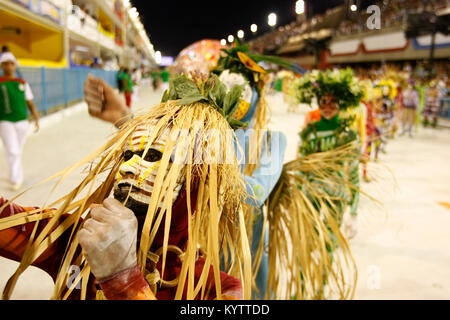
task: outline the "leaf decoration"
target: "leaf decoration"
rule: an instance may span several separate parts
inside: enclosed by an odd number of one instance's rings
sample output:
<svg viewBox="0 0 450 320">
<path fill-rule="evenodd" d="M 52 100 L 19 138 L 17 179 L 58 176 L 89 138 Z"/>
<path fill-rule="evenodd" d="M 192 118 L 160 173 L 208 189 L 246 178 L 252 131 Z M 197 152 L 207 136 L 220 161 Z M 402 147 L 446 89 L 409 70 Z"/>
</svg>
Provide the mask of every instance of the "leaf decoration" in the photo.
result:
<svg viewBox="0 0 450 320">
<path fill-rule="evenodd" d="M 177 77 L 173 79 L 174 90 L 175 90 L 179 98 L 183 97 L 196 95 L 200 95 L 201 93 L 198 87 L 192 80 L 188 79 L 185 75 L 181 75 L 180 77 Z"/>
<path fill-rule="evenodd" d="M 231 127 L 235 129 L 246 127 L 249 123 L 244 123 L 233 118 L 233 116 L 239 106 L 241 96 L 245 86 L 243 85 L 235 86 L 227 93 L 226 85 L 222 83 L 217 75 L 212 75 L 205 79 L 195 78 L 197 79 L 190 79 L 183 74 L 181 75 L 177 75 L 169 81 L 169 89 L 165 91 L 162 98 L 162 102 L 166 102 L 170 100 L 179 100 L 176 105 L 188 105 L 199 102 L 203 102 L 208 103 L 216 109 L 220 114 L 226 118 Z"/>
<path fill-rule="evenodd" d="M 233 115 L 235 112 L 239 104 L 240 100 L 240 98 L 244 89 L 244 85 L 240 85 L 238 86 L 234 86 L 225 97 L 223 108 L 225 114 L 229 114 Z"/>
<path fill-rule="evenodd" d="M 177 104 L 180 105 L 186 105 L 191 104 L 196 102 L 200 102 L 202 100 L 208 100 L 204 96 L 199 93 L 197 94 L 192 94 L 185 97 L 180 100 Z"/>
<path fill-rule="evenodd" d="M 268 72 L 265 70 L 260 66 L 252 59 L 247 55 L 245 53 L 238 51 L 240 52 L 237 52 L 239 59 L 247 68 L 255 72 L 265 74 Z"/>
<path fill-rule="evenodd" d="M 276 56 L 269 56 L 258 54 L 250 54 L 248 45 L 240 45 L 237 41 L 234 47 L 227 49 L 221 49 L 221 51 L 226 54 L 220 57 L 216 68 L 213 72 L 219 76 L 223 71 L 228 70 L 232 73 L 237 73 L 242 74 L 247 81 L 249 81 L 252 87 L 258 87 L 256 86 L 260 79 L 259 75 L 272 72 L 275 70 L 266 70 L 257 64 L 262 61 L 274 64 L 293 71 L 296 73 L 304 73 L 304 70 L 292 63 Z"/>
</svg>

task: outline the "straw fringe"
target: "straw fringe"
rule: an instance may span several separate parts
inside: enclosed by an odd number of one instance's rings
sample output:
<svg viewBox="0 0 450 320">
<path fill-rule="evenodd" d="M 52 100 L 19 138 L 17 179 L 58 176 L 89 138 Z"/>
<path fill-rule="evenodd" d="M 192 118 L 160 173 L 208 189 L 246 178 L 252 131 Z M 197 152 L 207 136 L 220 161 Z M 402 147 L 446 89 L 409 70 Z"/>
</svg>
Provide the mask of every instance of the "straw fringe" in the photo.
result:
<svg viewBox="0 0 450 320">
<path fill-rule="evenodd" d="M 233 266 L 232 274 L 242 280 L 244 291 L 244 298 L 249 299 L 251 295 L 251 257 L 246 231 L 243 224 L 246 217 L 241 208 L 242 200 L 246 197 L 245 188 L 236 158 L 232 156 L 232 161 L 223 164 L 223 152 L 210 152 L 208 162 L 195 163 L 195 150 L 206 150 L 216 145 L 227 151 L 233 150 L 233 144 L 236 140 L 234 133 L 231 141 L 223 138 L 231 128 L 225 119 L 211 106 L 201 103 L 178 107 L 176 100 L 161 104 L 129 121 L 102 147 L 73 166 L 57 174 L 42 183 L 60 178 L 54 189 L 74 170 L 100 157 L 99 162 L 92 166 L 80 185 L 63 197 L 52 203 L 57 208 L 50 210 L 48 205 L 38 210 L 0 220 L 0 231 L 8 228 L 33 221 L 37 222 L 28 246 L 18 268 L 7 284 L 3 293 L 3 299 L 9 299 L 20 274 L 29 266 L 68 229 L 71 233 L 55 284 L 53 299 L 66 299 L 80 279 L 82 283 L 81 298 L 85 298 L 90 271 L 88 264 L 80 254 L 74 259 L 78 247 L 77 233 L 81 226 L 81 217 L 86 213 L 89 218 L 89 206 L 94 203 L 100 203 L 110 195 L 122 158 L 123 148 L 138 125 L 158 119 L 155 128 L 148 138 L 144 154 L 166 128 L 170 128 L 171 135 L 160 163 L 138 248 L 138 260 L 144 272 L 148 252 L 163 218 L 165 222 L 162 256 L 163 270 L 168 249 L 169 227 L 171 219 L 172 197 L 177 178 L 182 175 L 187 194 L 188 208 L 188 232 L 189 236 L 178 281 L 176 299 L 181 299 L 184 287 L 187 283 L 187 299 L 193 299 L 201 292 L 202 298 L 208 298 L 209 289 L 206 278 L 212 265 L 216 286 L 216 297 L 221 298 L 219 259 L 221 248 L 232 248 L 228 252 L 225 263 Z M 181 157 L 180 147 L 184 138 L 188 146 L 184 151 L 189 164 L 183 165 L 172 163 L 169 169 L 170 156 L 174 153 Z M 81 273 L 68 289 L 66 285 L 68 278 L 67 270 L 74 262 L 83 267 Z M 200 254 L 205 258 L 204 270 L 199 282 L 194 285 L 195 262 Z M 218 130 L 219 136 L 198 141 L 207 130 Z M 191 207 L 192 185 L 197 187 L 196 207 Z M 38 235 L 37 225 L 41 219 L 48 219 L 48 223 Z M 109 173 L 106 179 L 102 184 L 99 178 L 102 173 Z M 183 138 L 178 130 L 186 130 L 190 133 Z M 62 215 L 68 212 L 72 212 L 65 220 L 61 220 Z M 164 197 L 163 207 L 158 211 L 158 205 Z M 100 182 L 99 186 L 94 191 L 94 185 Z M 231 159 L 228 153 L 227 160 Z"/>
<path fill-rule="evenodd" d="M 266 298 L 285 299 L 318 299 L 331 298 L 348 299 L 353 297 L 357 279 L 356 265 L 352 255 L 347 241 L 339 229 L 341 217 L 335 214 L 339 212 L 333 201 L 338 199 L 329 195 L 323 187 L 325 183 L 328 188 L 332 190 L 346 184 L 350 189 L 358 186 L 349 186 L 346 178 L 332 173 L 346 170 L 346 161 L 358 159 L 359 155 L 355 150 L 354 146 L 350 144 L 327 152 L 313 154 L 285 164 L 280 178 L 270 197 L 268 214 L 269 226 L 269 267 L 268 292 Z"/>
</svg>

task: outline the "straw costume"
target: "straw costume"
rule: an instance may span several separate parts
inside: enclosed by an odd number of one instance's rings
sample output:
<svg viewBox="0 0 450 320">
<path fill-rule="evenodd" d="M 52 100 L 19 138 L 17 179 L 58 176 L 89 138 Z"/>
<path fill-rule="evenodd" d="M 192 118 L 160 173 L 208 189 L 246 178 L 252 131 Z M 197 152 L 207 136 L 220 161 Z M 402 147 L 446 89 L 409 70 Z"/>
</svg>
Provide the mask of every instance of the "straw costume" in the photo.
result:
<svg viewBox="0 0 450 320">
<path fill-rule="evenodd" d="M 341 113 L 330 119 L 323 117 L 317 122 L 311 122 L 300 134 L 301 141 L 300 152 L 300 156 L 306 156 L 318 152 L 325 152 L 342 146 L 354 141 L 359 141 L 357 132 L 351 129 L 355 121 L 355 117 L 349 109 L 359 108 L 363 94 L 362 90 L 356 81 L 351 70 L 345 70 L 319 73 L 314 83 L 309 79 L 305 79 L 306 82 L 300 85 L 299 90 L 307 90 L 308 86 L 311 87 L 313 93 L 319 100 L 330 97 L 337 103 Z M 359 186 L 358 162 L 356 160 L 350 169 L 350 183 L 355 186 Z M 357 215 L 358 198 L 357 193 L 352 192 L 351 197 L 347 200 L 351 206 L 351 215 Z M 308 99 L 304 99 L 300 98 L 303 103 L 307 103 Z M 346 114 L 346 117 L 343 116 L 343 110 Z M 362 121 L 365 126 L 365 121 Z"/>
<path fill-rule="evenodd" d="M 232 118 L 239 105 L 239 100 L 243 87 L 236 86 L 227 94 L 225 87 L 216 77 L 191 79 L 182 76 L 172 78 L 160 104 L 122 125 L 117 133 L 103 146 L 80 162 L 46 180 L 62 179 L 76 168 L 88 164 L 88 174 L 77 187 L 59 200 L 39 208 L 23 208 L 5 200 L 0 200 L 0 254 L 20 262 L 20 266 L 8 282 L 3 293 L 3 298 L 9 298 L 19 275 L 31 264 L 48 272 L 56 282 L 52 299 L 92 299 L 96 298 L 123 299 L 249 299 L 251 294 L 251 259 L 242 204 L 247 196 L 235 151 L 236 137 L 233 130 L 242 127 L 243 123 Z M 135 264 L 111 274 L 94 268 L 95 256 L 90 252 L 83 233 L 101 213 L 109 207 L 127 216 L 127 220 L 136 234 L 124 233 L 123 238 L 131 238 L 128 250 L 114 250 L 112 255 L 124 255 L 124 260 L 134 256 Z M 68 270 L 72 265 L 79 266 L 81 271 L 70 283 Z M 228 269 L 220 271 L 220 255 Z M 103 209 L 89 208 L 94 204 L 102 204 Z M 108 237 L 108 233 L 100 234 L 99 242 Z M 121 243 L 119 239 L 111 239 L 111 245 Z M 104 246 L 103 251 L 111 250 L 111 246 Z M 114 225 L 127 231 L 124 225 Z M 108 198 L 112 193 L 115 199 Z"/>
<path fill-rule="evenodd" d="M 270 236 L 269 255 L 270 271 L 269 286 L 276 297 L 287 299 L 300 299 L 349 298 L 353 296 L 356 283 L 356 268 L 346 238 L 342 235 L 340 228 L 344 207 L 351 205 L 352 214 L 356 214 L 358 199 L 357 193 L 359 182 L 358 164 L 359 150 L 356 133 L 349 129 L 349 120 L 340 120 L 337 115 L 330 119 L 321 118 L 317 121 L 311 121 L 300 134 L 302 140 L 299 159 L 295 160 L 284 165 L 282 175 L 269 198 L 269 216 Z M 345 70 L 338 72 L 316 72 L 308 74 L 296 81 L 298 102 L 311 104 L 314 97 L 320 101 L 325 98 L 337 103 L 341 110 L 359 105 L 362 94 L 350 70 Z"/>
<path fill-rule="evenodd" d="M 267 127 L 270 117 L 270 108 L 266 99 L 266 93 L 270 86 L 268 74 L 272 70 L 266 70 L 257 63 L 262 61 L 278 65 L 299 72 L 294 65 L 277 57 L 257 54 L 248 54 L 248 46 L 241 46 L 237 44 L 228 50 L 222 49 L 224 55 L 220 58 L 216 68 L 212 71 L 219 75 L 222 81 L 229 86 L 236 84 L 243 84 L 245 88 L 239 108 L 234 117 L 249 124 L 245 128 L 237 130 L 236 134 L 240 145 L 244 152 L 242 170 L 248 194 L 252 196 L 247 198 L 245 209 L 247 219 L 247 228 L 252 250 L 254 286 L 253 299 L 260 299 L 266 296 L 267 281 L 269 276 L 267 248 L 268 244 L 267 219 L 263 208 L 269 195 L 277 182 L 281 174 L 286 146 L 286 138 L 282 132 L 269 131 Z"/>
</svg>

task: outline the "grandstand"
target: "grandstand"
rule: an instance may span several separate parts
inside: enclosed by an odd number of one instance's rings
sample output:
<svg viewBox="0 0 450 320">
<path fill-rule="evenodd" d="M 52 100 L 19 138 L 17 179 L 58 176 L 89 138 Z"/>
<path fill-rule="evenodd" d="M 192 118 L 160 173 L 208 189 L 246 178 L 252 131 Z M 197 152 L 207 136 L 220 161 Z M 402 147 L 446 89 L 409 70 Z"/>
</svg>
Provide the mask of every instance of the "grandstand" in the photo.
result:
<svg viewBox="0 0 450 320">
<path fill-rule="evenodd" d="M 329 10 L 323 14 L 314 16 L 305 21 L 295 21 L 272 32 L 250 41 L 250 48 L 255 51 L 280 55 L 306 67 L 324 67 L 332 65 L 366 63 L 378 63 L 382 61 L 400 62 L 425 60 L 429 58 L 431 45 L 431 35 L 423 35 L 408 39 L 405 32 L 408 15 L 414 13 L 429 12 L 448 17 L 449 5 L 448 0 L 432 0 L 425 2 L 417 0 L 396 0 L 388 2 L 388 6 L 379 1 L 380 15 L 380 28 L 371 30 L 367 22 L 370 16 L 365 7 L 361 7 L 358 12 L 352 12 L 345 6 L 338 6 Z M 436 33 L 434 58 L 447 60 L 450 56 L 450 34 Z"/>
</svg>

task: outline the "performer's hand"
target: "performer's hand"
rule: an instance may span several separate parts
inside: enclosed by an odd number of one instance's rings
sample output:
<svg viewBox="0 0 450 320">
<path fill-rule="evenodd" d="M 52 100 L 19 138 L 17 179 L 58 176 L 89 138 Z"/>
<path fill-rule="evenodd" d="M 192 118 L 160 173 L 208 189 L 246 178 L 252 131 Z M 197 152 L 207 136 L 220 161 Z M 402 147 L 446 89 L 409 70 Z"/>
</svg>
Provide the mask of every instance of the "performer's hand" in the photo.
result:
<svg viewBox="0 0 450 320">
<path fill-rule="evenodd" d="M 137 261 L 136 254 L 137 226 L 137 220 L 133 212 L 114 199 L 106 199 L 102 205 L 98 205 L 91 209 L 91 218 L 86 220 L 78 234 L 79 243 L 95 277 L 99 280 L 107 278 L 117 273 L 132 267 L 136 265 Z"/>
<path fill-rule="evenodd" d="M 39 123 L 39 122 L 36 118 L 35 123 L 35 128 L 34 133 L 37 133 L 38 132 L 40 128 Z"/>
<path fill-rule="evenodd" d="M 123 102 L 120 96 L 115 92 L 113 88 L 100 78 L 95 78 L 88 73 L 88 77 L 84 84 L 84 90 L 85 100 L 88 106 L 88 111 L 91 116 L 110 122 L 119 126 L 129 119 L 126 117 L 132 114 Z"/>
</svg>

